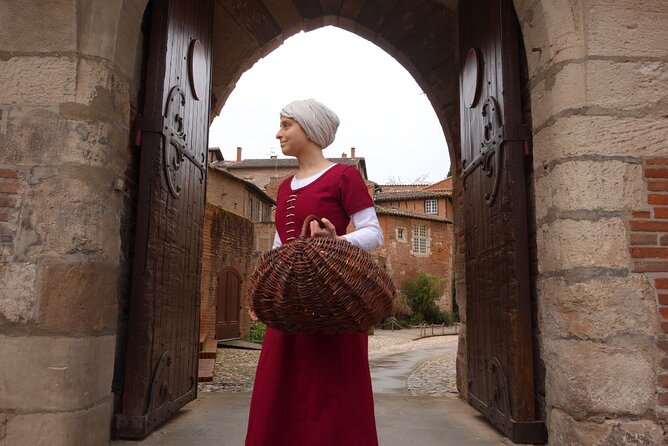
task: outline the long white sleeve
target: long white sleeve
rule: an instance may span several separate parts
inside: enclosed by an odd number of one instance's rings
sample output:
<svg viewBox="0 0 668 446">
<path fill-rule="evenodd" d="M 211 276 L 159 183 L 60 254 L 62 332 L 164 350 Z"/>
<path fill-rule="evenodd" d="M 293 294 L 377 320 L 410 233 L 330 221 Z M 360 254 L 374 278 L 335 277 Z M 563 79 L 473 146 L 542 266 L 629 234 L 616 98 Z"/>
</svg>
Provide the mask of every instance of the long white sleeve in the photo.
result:
<svg viewBox="0 0 668 446">
<path fill-rule="evenodd" d="M 374 207 L 372 206 L 352 214 L 351 219 L 356 231 L 344 235 L 343 237 L 352 244 L 366 251 L 370 251 L 382 245 L 384 239 Z"/>
<path fill-rule="evenodd" d="M 356 230 L 343 236 L 350 243 L 366 251 L 370 251 L 382 245 L 384 239 L 374 207 L 368 207 L 351 215 L 351 220 Z M 272 248 L 276 248 L 283 245 L 278 232 L 276 232 Z"/>
</svg>

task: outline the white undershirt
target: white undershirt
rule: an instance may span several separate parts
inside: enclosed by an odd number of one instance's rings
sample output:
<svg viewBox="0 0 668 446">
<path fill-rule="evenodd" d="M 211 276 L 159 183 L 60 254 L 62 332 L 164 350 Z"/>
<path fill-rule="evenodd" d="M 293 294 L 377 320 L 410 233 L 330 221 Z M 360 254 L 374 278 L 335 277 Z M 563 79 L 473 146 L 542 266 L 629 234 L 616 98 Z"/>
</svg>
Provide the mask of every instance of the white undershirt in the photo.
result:
<svg viewBox="0 0 668 446">
<path fill-rule="evenodd" d="M 383 235 L 374 207 L 370 206 L 351 215 L 351 220 L 355 229 L 353 232 L 344 235 L 343 238 L 352 244 L 366 251 L 370 251 L 382 245 L 383 241 Z M 315 174 L 303 179 L 298 179 L 293 176 L 290 187 L 294 190 L 304 187 L 313 182 L 335 165 L 332 165 Z M 273 248 L 281 247 L 282 243 L 277 230 L 274 240 Z"/>
</svg>

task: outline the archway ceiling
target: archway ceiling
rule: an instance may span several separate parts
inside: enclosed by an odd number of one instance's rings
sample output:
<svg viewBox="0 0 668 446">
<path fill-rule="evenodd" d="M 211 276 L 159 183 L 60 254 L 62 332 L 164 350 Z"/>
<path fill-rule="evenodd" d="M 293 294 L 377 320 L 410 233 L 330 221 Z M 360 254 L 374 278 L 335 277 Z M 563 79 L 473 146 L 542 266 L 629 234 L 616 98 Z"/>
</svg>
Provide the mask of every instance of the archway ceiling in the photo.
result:
<svg viewBox="0 0 668 446">
<path fill-rule="evenodd" d="M 328 25 L 334 25 L 354 33 L 374 43 L 392 56 L 408 70 L 429 98 L 441 122 L 452 156 L 459 138 L 457 47 L 457 0 L 225 0 L 214 0 L 212 96 L 212 117 L 219 113 L 240 76 L 260 58 L 271 52 L 290 36 L 302 30 L 309 31 Z"/>
</svg>

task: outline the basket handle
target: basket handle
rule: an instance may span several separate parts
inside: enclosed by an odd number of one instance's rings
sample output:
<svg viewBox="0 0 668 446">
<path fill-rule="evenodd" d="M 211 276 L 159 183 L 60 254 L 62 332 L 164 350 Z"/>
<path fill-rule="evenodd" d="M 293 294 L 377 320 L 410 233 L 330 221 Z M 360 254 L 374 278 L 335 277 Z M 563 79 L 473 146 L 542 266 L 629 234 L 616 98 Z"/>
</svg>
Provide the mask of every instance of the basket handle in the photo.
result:
<svg viewBox="0 0 668 446">
<path fill-rule="evenodd" d="M 312 215 L 307 216 L 304 221 L 301 232 L 300 237 L 305 237 L 306 233 L 306 231 L 312 221 L 317 221 L 321 229 L 325 229 L 325 226 L 321 218 L 313 214 L 310 214 Z"/>
</svg>

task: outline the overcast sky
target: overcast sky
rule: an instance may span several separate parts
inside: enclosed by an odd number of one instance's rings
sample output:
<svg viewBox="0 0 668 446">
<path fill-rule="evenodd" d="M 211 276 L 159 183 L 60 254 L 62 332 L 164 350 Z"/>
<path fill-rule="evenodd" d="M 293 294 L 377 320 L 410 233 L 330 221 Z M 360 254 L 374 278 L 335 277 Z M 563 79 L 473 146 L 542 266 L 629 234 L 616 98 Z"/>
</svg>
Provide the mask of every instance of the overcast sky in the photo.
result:
<svg viewBox="0 0 668 446">
<path fill-rule="evenodd" d="M 350 147 L 356 147 L 356 156 L 365 158 L 369 179 L 382 184 L 394 179 L 408 184 L 426 174 L 428 182 L 434 182 L 444 178 L 449 168 L 449 158 L 444 134 L 433 109 L 425 95 L 409 73 L 394 59 L 378 47 L 352 33 L 330 26 L 307 33 L 302 32 L 286 40 L 284 44 L 258 62 L 242 76 L 210 130 L 209 147 L 220 147 L 226 160 L 236 160 L 236 146 L 243 147 L 243 158 L 267 158 L 273 154 L 283 158 L 275 135 L 278 129 L 279 113 L 283 106 L 295 99 L 315 98 L 336 112 L 341 121 L 335 142 L 324 151 L 326 157 L 340 157 L 342 152 L 350 153 Z"/>
</svg>

